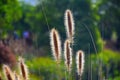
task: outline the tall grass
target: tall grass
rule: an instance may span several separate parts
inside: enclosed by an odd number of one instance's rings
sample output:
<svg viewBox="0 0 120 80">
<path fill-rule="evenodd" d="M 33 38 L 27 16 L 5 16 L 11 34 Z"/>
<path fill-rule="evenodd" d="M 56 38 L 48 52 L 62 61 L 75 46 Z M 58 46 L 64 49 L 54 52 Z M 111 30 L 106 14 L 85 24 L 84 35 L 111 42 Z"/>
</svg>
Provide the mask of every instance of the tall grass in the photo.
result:
<svg viewBox="0 0 120 80">
<path fill-rule="evenodd" d="M 71 72 L 69 71 L 71 71 L 72 61 L 72 50 L 70 46 L 70 41 L 68 40 L 66 40 L 64 44 L 64 52 L 65 64 L 67 68 L 67 71 Z"/>
<path fill-rule="evenodd" d="M 64 20 L 65 25 L 67 38 L 71 40 L 72 42 L 73 40 L 72 41 L 75 31 L 74 33 L 74 29 L 75 29 L 73 16 L 71 10 L 67 9 L 65 12 L 65 22 Z"/>
<path fill-rule="evenodd" d="M 76 62 L 77 68 L 77 72 L 80 78 L 80 80 L 81 80 L 82 75 L 84 70 L 84 61 L 85 63 L 84 59 L 84 55 L 83 51 L 79 50 L 76 55 Z"/>
<path fill-rule="evenodd" d="M 74 29 L 75 29 L 74 24 L 73 16 L 71 11 L 67 9 L 65 12 L 65 23 L 64 21 L 65 25 L 67 38 L 65 41 L 64 46 L 64 51 L 65 65 L 67 70 L 65 71 L 68 71 L 70 74 L 70 72 L 72 68 L 71 69 L 72 65 L 72 56 L 73 52 L 72 48 L 74 47 L 71 47 L 71 42 L 73 46 L 74 38 L 73 39 L 74 35 L 74 32 L 75 34 Z M 53 57 L 54 55 L 56 61 L 60 60 L 59 59 L 58 57 L 62 57 L 58 55 L 61 54 L 58 52 L 62 52 L 59 50 L 61 50 L 61 46 L 59 45 L 61 45 L 59 39 L 60 41 L 58 33 L 54 28 L 51 30 L 50 37 L 51 42 L 50 40 L 50 42 L 53 54 Z M 80 74 L 80 80 L 83 72 L 84 66 L 84 53 L 82 51 L 78 51 L 76 56 L 77 70 L 79 76 Z M 65 78 L 68 79 L 69 79 L 69 78 Z M 67 75 L 65 76 L 67 77 Z"/>
<path fill-rule="evenodd" d="M 28 71 L 27 67 L 24 62 L 23 58 L 20 57 L 19 60 L 20 61 L 19 64 L 20 73 L 24 80 L 28 80 Z"/>
<path fill-rule="evenodd" d="M 62 52 L 61 48 L 61 44 L 60 37 L 57 30 L 53 28 L 50 33 L 50 37 L 51 41 L 50 41 L 52 52 L 54 57 L 58 64 L 59 62 L 60 64 L 61 54 L 61 50 Z"/>
<path fill-rule="evenodd" d="M 6 78 L 6 80 L 14 80 L 14 78 L 13 74 L 11 70 L 7 65 L 3 65 L 3 68 L 4 74 Z"/>
<path fill-rule="evenodd" d="M 17 71 L 14 71 L 13 73 L 12 69 L 8 65 L 3 65 L 3 72 L 4 72 L 4 77 L 3 76 L 0 76 L 0 80 L 4 80 L 5 79 L 5 80 L 29 80 L 29 78 L 28 78 L 28 70 L 26 64 L 24 62 L 23 58 L 20 57 L 19 59 L 19 62 L 18 62 L 18 67 L 20 71 L 19 73 L 16 73 Z M 4 78 L 5 77 L 5 78 Z"/>
</svg>

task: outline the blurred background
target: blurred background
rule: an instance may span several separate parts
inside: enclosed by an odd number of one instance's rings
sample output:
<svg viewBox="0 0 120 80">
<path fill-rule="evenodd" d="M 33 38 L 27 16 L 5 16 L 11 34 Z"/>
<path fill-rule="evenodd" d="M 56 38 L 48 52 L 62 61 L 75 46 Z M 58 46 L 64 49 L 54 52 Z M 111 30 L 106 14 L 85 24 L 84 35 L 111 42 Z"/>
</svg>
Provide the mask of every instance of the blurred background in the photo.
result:
<svg viewBox="0 0 120 80">
<path fill-rule="evenodd" d="M 70 9 L 72 12 L 74 17 L 75 27 L 75 32 L 73 48 L 73 55 L 76 55 L 76 51 L 80 49 L 84 51 L 86 56 L 85 57 L 85 67 L 84 71 L 83 76 L 82 75 L 83 80 L 120 80 L 120 1 L 118 0 L 59 0 L 61 1 L 55 0 L 0 0 L 0 65 L 5 64 L 12 66 L 12 67 L 16 65 L 17 59 L 20 56 L 24 57 L 30 73 L 30 80 L 65 80 L 65 75 L 64 68 L 65 70 L 64 62 L 64 58 L 62 62 L 59 70 L 57 70 L 57 67 L 52 55 L 50 45 L 49 32 L 52 28 L 56 28 L 58 30 L 61 37 L 62 43 L 62 48 L 64 42 L 66 38 L 66 33 L 64 23 L 64 14 L 66 9 Z M 75 62 L 73 58 L 74 63 L 73 68 L 73 70 L 69 80 L 78 80 L 77 78 L 76 71 Z"/>
</svg>

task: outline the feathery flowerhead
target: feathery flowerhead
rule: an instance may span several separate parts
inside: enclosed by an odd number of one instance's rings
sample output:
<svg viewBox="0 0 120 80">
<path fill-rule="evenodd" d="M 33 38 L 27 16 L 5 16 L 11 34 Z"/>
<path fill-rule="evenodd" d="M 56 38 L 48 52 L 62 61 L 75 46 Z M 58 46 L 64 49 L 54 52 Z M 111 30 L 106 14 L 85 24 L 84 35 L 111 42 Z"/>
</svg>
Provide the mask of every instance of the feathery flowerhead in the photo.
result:
<svg viewBox="0 0 120 80">
<path fill-rule="evenodd" d="M 64 51 L 65 63 L 66 66 L 68 71 L 70 72 L 71 71 L 72 59 L 72 49 L 70 47 L 70 41 L 68 40 L 66 40 L 64 44 Z"/>
<path fill-rule="evenodd" d="M 19 60 L 19 64 L 20 72 L 24 80 L 28 80 L 28 71 L 27 67 L 24 62 L 23 58 L 20 57 Z"/>
<path fill-rule="evenodd" d="M 74 33 L 74 21 L 72 13 L 70 10 L 66 10 L 65 15 L 65 21 L 66 33 L 68 38 L 73 39 Z"/>
<path fill-rule="evenodd" d="M 79 50 L 76 55 L 76 62 L 78 75 L 82 76 L 82 75 L 84 68 L 84 52 L 80 50 Z"/>
<path fill-rule="evenodd" d="M 7 80 L 14 80 L 13 75 L 10 69 L 7 65 L 3 65 L 3 69 L 6 79 Z"/>
<path fill-rule="evenodd" d="M 61 42 L 60 37 L 57 30 L 53 28 L 50 33 L 50 42 L 53 55 L 55 59 L 58 63 L 60 62 L 61 52 Z"/>
</svg>

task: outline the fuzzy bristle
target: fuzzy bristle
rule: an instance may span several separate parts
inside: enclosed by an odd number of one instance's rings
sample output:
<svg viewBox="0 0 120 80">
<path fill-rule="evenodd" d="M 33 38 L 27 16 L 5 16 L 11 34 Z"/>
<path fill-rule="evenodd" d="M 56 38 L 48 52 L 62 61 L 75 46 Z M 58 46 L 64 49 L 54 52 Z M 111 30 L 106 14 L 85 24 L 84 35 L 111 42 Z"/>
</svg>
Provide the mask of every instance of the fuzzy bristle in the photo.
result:
<svg viewBox="0 0 120 80">
<path fill-rule="evenodd" d="M 79 50 L 76 55 L 76 62 L 78 75 L 82 76 L 82 75 L 84 68 L 84 52 L 80 50 Z"/>
<path fill-rule="evenodd" d="M 7 80 L 14 80 L 13 75 L 9 67 L 10 66 L 4 65 L 3 64 L 3 69 L 6 79 Z"/>
<path fill-rule="evenodd" d="M 61 42 L 60 37 L 57 30 L 56 29 L 52 29 L 50 33 L 50 38 L 51 42 L 49 43 L 51 43 L 51 47 L 53 55 L 55 59 L 58 63 L 60 62 L 61 52 Z"/>
<path fill-rule="evenodd" d="M 20 63 L 19 61 L 20 72 L 24 80 L 28 80 L 28 71 L 27 67 L 24 62 L 24 60 L 20 57 L 19 59 Z"/>
<path fill-rule="evenodd" d="M 64 51 L 65 63 L 66 67 L 67 65 L 67 69 L 70 73 L 71 70 L 72 60 L 72 49 L 70 47 L 70 41 L 68 40 L 66 40 L 64 44 Z"/>
<path fill-rule="evenodd" d="M 66 10 L 65 15 L 65 24 L 67 37 L 70 39 L 73 39 L 74 33 L 74 21 L 72 13 L 70 10 Z"/>
</svg>

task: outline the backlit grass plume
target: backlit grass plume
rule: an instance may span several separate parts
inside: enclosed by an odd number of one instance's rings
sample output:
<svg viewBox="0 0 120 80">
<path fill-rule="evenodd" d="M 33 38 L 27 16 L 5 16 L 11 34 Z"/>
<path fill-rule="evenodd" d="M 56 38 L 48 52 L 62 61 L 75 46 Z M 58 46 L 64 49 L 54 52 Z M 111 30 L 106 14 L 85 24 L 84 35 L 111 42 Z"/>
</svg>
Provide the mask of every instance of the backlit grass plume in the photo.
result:
<svg viewBox="0 0 120 80">
<path fill-rule="evenodd" d="M 20 73 L 24 80 L 28 80 L 28 71 L 27 67 L 24 62 L 23 58 L 20 57 L 19 60 L 19 65 Z"/>
<path fill-rule="evenodd" d="M 3 68 L 4 74 L 6 78 L 6 80 L 14 80 L 12 71 L 10 70 L 9 66 L 5 65 L 3 65 Z"/>
<path fill-rule="evenodd" d="M 65 63 L 66 66 L 68 71 L 70 72 L 71 71 L 72 59 L 72 50 L 70 46 L 70 41 L 68 40 L 66 40 L 64 44 L 64 51 Z"/>
<path fill-rule="evenodd" d="M 68 38 L 73 39 L 74 31 L 74 22 L 72 12 L 70 10 L 66 10 L 65 15 L 65 21 L 66 33 Z"/>
<path fill-rule="evenodd" d="M 84 68 L 84 52 L 80 50 L 79 50 L 76 55 L 76 61 L 78 76 L 79 74 L 81 78 Z"/>
<path fill-rule="evenodd" d="M 50 42 L 52 50 L 53 55 L 55 59 L 58 63 L 60 62 L 61 52 L 61 42 L 60 37 L 57 30 L 53 28 L 50 33 L 50 38 L 51 42 Z"/>
</svg>

